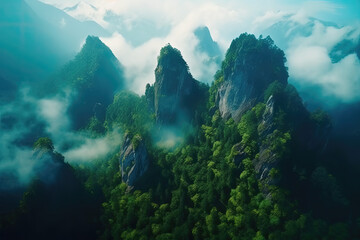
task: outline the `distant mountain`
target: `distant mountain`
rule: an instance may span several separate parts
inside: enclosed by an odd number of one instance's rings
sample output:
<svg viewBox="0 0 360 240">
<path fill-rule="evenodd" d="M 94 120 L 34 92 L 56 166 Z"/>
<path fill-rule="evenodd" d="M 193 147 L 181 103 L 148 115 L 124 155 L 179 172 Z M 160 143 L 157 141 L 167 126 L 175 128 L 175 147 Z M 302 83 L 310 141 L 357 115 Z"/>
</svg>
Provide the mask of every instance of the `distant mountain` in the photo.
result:
<svg viewBox="0 0 360 240">
<path fill-rule="evenodd" d="M 342 60 L 352 54 L 356 54 L 360 60 L 360 36 L 357 29 L 348 27 L 344 28 L 334 23 L 326 22 L 310 17 L 306 23 L 301 23 L 293 19 L 294 15 L 288 15 L 261 32 L 264 35 L 270 34 L 279 47 L 283 48 L 285 52 L 295 46 L 298 46 L 301 42 L 291 45 L 293 41 L 299 37 L 306 44 L 307 37 L 309 37 L 313 34 L 320 34 L 315 31 L 329 31 L 338 32 L 339 36 L 335 36 L 333 40 L 326 45 L 322 42 L 316 43 L 317 42 L 310 43 L 314 46 L 319 46 L 325 48 L 333 67 Z M 291 68 L 289 81 L 297 87 L 300 94 L 304 100 L 308 109 L 313 110 L 323 108 L 327 110 L 334 120 L 334 132 L 348 135 L 358 130 L 354 116 L 358 108 L 359 102 L 350 102 L 349 104 L 347 99 L 344 101 L 324 92 L 324 88 L 328 87 L 329 84 L 312 83 L 303 79 L 294 79 L 294 76 L 291 76 Z M 340 79 L 334 79 L 334 81 L 344 81 L 343 85 L 348 84 L 355 89 L 357 88 L 356 82 L 347 83 L 340 75 Z M 339 69 L 344 67 L 342 65 L 338 65 Z M 350 124 L 350 120 L 355 120 Z M 345 120 L 348 124 L 343 124 Z"/>
<path fill-rule="evenodd" d="M 28 4 L 41 20 L 51 25 L 47 30 L 47 33 L 55 38 L 61 49 L 71 56 L 74 56 L 79 50 L 86 37 L 89 35 L 100 36 L 110 36 L 110 33 L 95 22 L 88 19 L 80 21 L 70 16 L 65 12 L 57 8 L 47 4 L 45 4 L 37 0 L 26 0 L 27 5 Z"/>
<path fill-rule="evenodd" d="M 97 8 L 90 4 L 86 3 L 82 1 L 78 3 L 71 7 L 67 7 L 63 9 L 66 12 L 75 11 L 77 10 L 86 8 L 91 9 L 97 11 L 95 10 L 99 10 Z"/>
<path fill-rule="evenodd" d="M 289 45 L 294 38 L 299 36 L 306 37 L 310 36 L 313 32 L 315 25 L 317 22 L 325 26 L 329 27 L 340 28 L 337 24 L 330 22 L 323 21 L 315 18 L 310 18 L 305 22 L 300 22 L 295 19 L 293 13 L 285 16 L 278 21 L 271 25 L 267 28 L 260 31 L 260 35 L 261 34 L 265 36 L 270 35 L 272 39 L 276 42 L 279 47 L 285 51 L 289 46 Z"/>
<path fill-rule="evenodd" d="M 314 18 L 310 18 L 304 23 L 299 22 L 293 19 L 294 15 L 290 14 L 285 16 L 279 21 L 273 24 L 269 27 L 261 31 L 261 34 L 265 35 L 269 35 L 272 37 L 279 47 L 285 50 L 288 49 L 293 40 L 298 37 L 302 37 L 305 38 L 310 36 L 314 33 L 317 23 L 325 27 L 330 27 L 339 30 L 344 27 L 331 22 L 323 21 L 319 19 Z M 360 45 L 360 37 L 354 28 L 352 30 L 345 32 L 344 36 L 329 49 L 329 56 L 334 64 L 350 54 L 357 53 L 360 59 L 359 47 Z"/>
<path fill-rule="evenodd" d="M 222 53 L 218 44 L 213 40 L 209 30 L 207 26 L 203 26 L 196 29 L 195 29 L 194 33 L 199 42 L 196 47 L 196 50 L 207 54 L 210 58 L 209 60 L 213 61 L 219 64 L 221 60 Z"/>
<path fill-rule="evenodd" d="M 0 2 L 0 31 L 4 37 L 0 37 L 0 74 L 5 80 L 10 81 L 16 86 L 25 81 L 32 81 L 41 79 L 48 75 L 62 64 L 73 57 L 80 47 L 88 34 L 95 34 L 101 36 L 108 33 L 94 22 L 79 22 L 60 10 L 48 5 L 35 0 L 30 0 L 26 1 L 20 0 L 5 0 Z M 1 81 L 2 86 L 4 81 Z"/>
<path fill-rule="evenodd" d="M 67 7 L 62 10 L 65 12 L 76 19 L 83 21 L 93 21 L 97 20 L 93 18 L 90 16 L 95 16 L 98 9 L 92 5 L 88 3 L 82 1 L 78 3 L 71 7 Z"/>
<path fill-rule="evenodd" d="M 194 79 L 180 51 L 169 44 L 161 49 L 155 72 L 155 84 L 147 84 L 145 97 L 126 91 L 114 92 L 123 87 L 121 66 L 110 50 L 96 37 L 88 37 L 80 53 L 60 70 L 48 83 L 45 96 L 70 92 L 68 112 L 76 129 L 82 129 L 95 138 L 105 136 L 119 126 L 124 133 L 123 141 L 115 142 L 114 152 L 88 164 L 70 165 L 65 163 L 61 155 L 55 151 L 50 139 L 41 137 L 34 145 L 33 157 L 45 163 L 36 173 L 39 178 L 29 185 L 17 210 L 5 210 L 0 219 L 0 238 L 9 239 L 33 238 L 38 239 L 97 239 L 123 238 L 128 239 L 334 239 L 356 239 L 359 232 L 359 175 L 359 169 L 349 164 L 341 144 L 329 140 L 332 127 L 331 118 L 323 111 L 309 112 L 305 107 L 296 89 L 289 84 L 284 52 L 269 37 L 265 38 L 243 33 L 232 42 L 210 88 Z M 81 136 L 83 132 L 73 131 L 69 135 Z M 71 141 L 72 136 L 64 135 L 65 140 Z M 53 163 L 60 164 L 56 173 Z M 101 119 L 106 108 L 106 121 Z M 346 137 L 345 145 L 353 139 Z M 51 184 L 54 176 L 59 180 Z"/>
<path fill-rule="evenodd" d="M 200 58 L 204 67 L 202 77 L 199 81 L 209 83 L 213 81 L 213 77 L 217 69 L 221 68 L 221 62 L 223 57 L 223 53 L 220 48 L 217 42 L 214 41 L 207 26 L 202 26 L 195 29 L 194 34 L 198 41 L 197 45 L 195 47 L 195 54 L 200 55 Z"/>
<path fill-rule="evenodd" d="M 160 37 L 158 38 L 165 37 L 169 34 L 171 29 L 171 25 L 166 23 L 158 25 L 154 20 L 140 17 L 135 19 L 130 19 L 127 17 L 117 14 L 112 11 L 107 11 L 104 17 L 104 21 L 108 23 L 107 29 L 111 31 L 116 31 L 120 33 L 132 46 L 136 47 L 141 45 L 153 38 Z"/>
<path fill-rule="evenodd" d="M 68 63 L 54 76 L 48 81 L 42 91 L 44 95 L 57 94 L 69 90 L 71 91 L 71 103 L 68 110 L 73 124 L 76 129 L 83 127 L 88 123 L 91 117 L 96 117 L 99 121 L 104 121 L 106 108 L 113 100 L 114 93 L 125 86 L 125 82 L 123 74 L 123 67 L 111 51 L 98 37 L 88 36 L 84 45 L 81 50 L 72 61 Z"/>
<path fill-rule="evenodd" d="M 360 36 L 359 39 L 357 41 L 353 39 L 345 39 L 340 42 L 336 44 L 329 54 L 333 62 L 338 62 L 347 56 L 351 54 L 357 54 L 357 56 L 360 60 Z"/>
</svg>

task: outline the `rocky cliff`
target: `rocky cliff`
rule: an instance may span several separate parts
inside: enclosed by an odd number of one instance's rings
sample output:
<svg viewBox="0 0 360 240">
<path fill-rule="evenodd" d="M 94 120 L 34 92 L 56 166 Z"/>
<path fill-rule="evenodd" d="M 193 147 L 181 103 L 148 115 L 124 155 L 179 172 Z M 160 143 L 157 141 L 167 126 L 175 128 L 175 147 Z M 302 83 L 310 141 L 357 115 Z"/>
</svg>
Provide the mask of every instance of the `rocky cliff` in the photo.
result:
<svg viewBox="0 0 360 240">
<path fill-rule="evenodd" d="M 276 47 L 270 37 L 256 39 L 254 35 L 245 34 L 240 35 L 237 39 L 233 40 L 224 60 L 220 74 L 218 77 L 221 82 L 217 94 L 216 101 L 223 118 L 233 117 L 237 122 L 245 112 L 255 106 L 259 102 L 264 100 L 264 92 L 271 83 L 275 81 L 285 84 L 287 83 L 288 74 L 285 65 L 285 59 L 283 51 Z"/>
<path fill-rule="evenodd" d="M 147 170 L 149 166 L 149 159 L 146 147 L 144 141 L 138 135 L 131 137 L 128 133 L 125 138 L 120 155 L 119 159 L 122 178 L 122 181 L 126 183 L 129 187 L 133 187 L 137 181 Z"/>
<path fill-rule="evenodd" d="M 221 70 L 215 76 L 216 80 L 210 91 L 213 98 L 213 103 L 219 110 L 222 117 L 226 119 L 230 117 L 239 122 L 240 132 L 242 136 L 242 141 L 234 145 L 235 156 L 234 161 L 238 167 L 245 158 L 251 158 L 258 178 L 265 186 L 280 183 L 281 177 L 276 174 L 279 170 L 283 173 L 283 179 L 299 179 L 305 171 L 309 175 L 316 163 L 303 153 L 311 153 L 312 158 L 321 154 L 325 150 L 331 124 L 325 113 L 309 113 L 306 109 L 295 88 L 287 83 L 288 76 L 283 52 L 277 48 L 269 37 L 256 39 L 253 35 L 243 34 L 233 41 L 222 64 Z"/>
<path fill-rule="evenodd" d="M 197 105 L 205 93 L 204 86 L 193 78 L 186 63 L 181 55 L 180 51 L 169 44 L 161 49 L 157 66 L 155 70 L 155 82 L 153 91 L 149 85 L 147 88 L 147 98 L 150 105 L 153 104 L 153 108 L 156 116 L 156 122 L 162 125 L 175 125 L 181 123 L 188 122 L 193 116 Z M 154 101 L 151 100 L 153 96 Z"/>
</svg>

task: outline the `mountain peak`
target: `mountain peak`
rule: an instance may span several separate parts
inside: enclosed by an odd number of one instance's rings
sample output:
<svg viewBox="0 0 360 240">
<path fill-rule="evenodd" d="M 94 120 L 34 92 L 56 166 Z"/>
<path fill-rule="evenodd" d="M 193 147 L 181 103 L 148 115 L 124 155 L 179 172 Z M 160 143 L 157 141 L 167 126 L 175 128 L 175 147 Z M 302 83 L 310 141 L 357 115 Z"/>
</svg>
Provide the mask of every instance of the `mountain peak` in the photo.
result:
<svg viewBox="0 0 360 240">
<path fill-rule="evenodd" d="M 98 8 L 88 3 L 81 1 L 76 4 L 70 7 L 67 7 L 62 10 L 71 16 L 81 21 L 87 21 L 91 20 L 96 22 L 97 18 L 94 18 L 94 16 L 97 16 Z"/>
<path fill-rule="evenodd" d="M 172 47 L 170 43 L 167 44 L 167 45 L 163 47 L 160 51 L 160 55 L 158 57 L 158 65 L 157 70 L 161 70 L 163 68 L 159 68 L 159 66 L 172 66 L 185 67 L 187 70 L 188 72 L 188 66 L 184 59 L 183 58 L 181 52 L 177 49 L 173 47 Z"/>
<path fill-rule="evenodd" d="M 88 36 L 87 37 L 85 43 L 83 46 L 81 51 L 84 51 L 90 49 L 95 53 L 102 53 L 113 54 L 109 48 L 101 41 L 99 37 L 90 35 Z M 101 49 L 101 52 L 100 51 Z"/>
<path fill-rule="evenodd" d="M 156 116 L 156 121 L 161 124 L 171 125 L 185 123 L 192 117 L 192 113 L 196 104 L 195 103 L 198 96 L 201 95 L 200 90 L 200 83 L 194 79 L 189 71 L 189 67 L 183 58 L 180 51 L 169 44 L 160 50 L 160 54 L 158 58 L 158 63 L 155 72 L 155 83 L 152 91 L 152 87 L 148 87 L 148 97 L 153 104 Z M 154 94 L 149 94 L 151 91 Z"/>
<path fill-rule="evenodd" d="M 97 10 L 99 10 L 96 7 L 90 4 L 86 3 L 82 1 L 79 2 L 71 7 L 67 7 L 63 9 L 65 12 L 74 11 L 80 9 L 85 9 L 83 8 L 87 9 L 89 8 L 96 11 Z"/>
<path fill-rule="evenodd" d="M 194 34 L 197 38 L 199 42 L 196 48 L 201 52 L 207 53 L 210 58 L 219 58 L 222 54 L 218 44 L 214 41 L 207 26 L 202 26 L 195 29 Z"/>
<path fill-rule="evenodd" d="M 226 54 L 225 60 L 223 61 L 221 70 L 217 81 L 221 83 L 218 92 L 217 98 L 220 112 L 224 118 L 231 116 L 236 120 L 239 120 L 242 114 L 253 107 L 264 98 L 264 92 L 271 83 L 277 81 L 282 84 L 286 85 L 288 76 L 287 69 L 285 66 L 285 56 L 283 51 L 276 46 L 270 37 L 262 38 L 257 39 L 254 35 L 245 33 L 240 35 L 237 39 L 233 40 Z"/>
<path fill-rule="evenodd" d="M 76 55 L 74 59 L 67 63 L 49 83 L 51 86 L 46 88 L 47 90 L 45 94 L 55 94 L 67 89 L 72 90 L 72 102 L 68 109 L 69 114 L 75 129 L 78 129 L 86 125 L 91 117 L 97 117 L 101 122 L 104 118 L 106 108 L 113 100 L 113 93 L 124 88 L 124 84 L 123 68 L 121 64 L 108 47 L 96 36 L 88 36 L 80 52 Z"/>
</svg>

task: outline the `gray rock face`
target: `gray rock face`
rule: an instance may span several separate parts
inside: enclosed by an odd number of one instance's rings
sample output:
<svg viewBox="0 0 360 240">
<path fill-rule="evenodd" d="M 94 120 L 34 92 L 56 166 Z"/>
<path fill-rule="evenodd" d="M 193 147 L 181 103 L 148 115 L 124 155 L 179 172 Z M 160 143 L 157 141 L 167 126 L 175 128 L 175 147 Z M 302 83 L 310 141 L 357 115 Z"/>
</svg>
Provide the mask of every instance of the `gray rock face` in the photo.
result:
<svg viewBox="0 0 360 240">
<path fill-rule="evenodd" d="M 155 76 L 156 78 L 154 86 L 154 96 L 155 100 L 154 103 L 156 119 L 157 123 L 162 124 L 175 124 L 186 120 L 190 117 L 198 87 L 198 83 L 189 72 L 188 67 L 181 55 L 180 51 L 168 45 L 162 49 L 158 60 L 158 64 L 155 70 Z"/>
<path fill-rule="evenodd" d="M 277 167 L 279 163 L 280 159 L 277 155 L 277 154 L 273 153 L 266 145 L 262 145 L 260 148 L 259 157 L 254 159 L 253 164 L 259 180 L 264 182 L 270 185 L 270 184 L 274 184 L 276 179 L 272 178 L 270 175 L 270 170 Z"/>
<path fill-rule="evenodd" d="M 149 162 L 147 150 L 143 141 L 143 140 L 139 139 L 137 146 L 134 146 L 129 136 L 126 136 L 120 155 L 119 162 L 120 160 L 120 166 L 122 177 L 122 181 L 126 183 L 129 187 L 133 187 L 136 182 L 147 170 L 149 166 Z"/>
<path fill-rule="evenodd" d="M 265 137 L 269 134 L 273 132 L 275 129 L 274 118 L 275 108 L 274 110 L 275 102 L 274 97 L 271 95 L 267 101 L 265 110 L 263 114 L 262 119 L 260 133 L 260 137 Z"/>
<path fill-rule="evenodd" d="M 157 70 L 155 86 L 155 109 L 156 119 L 158 123 L 172 123 L 177 121 L 177 114 L 183 104 L 183 99 L 189 97 L 193 91 L 194 85 L 194 80 L 190 77 L 185 69 L 176 69 L 172 67 L 165 70 L 169 72 L 163 74 L 162 70 Z M 168 75 L 173 75 L 174 77 L 168 78 L 167 74 Z"/>
<path fill-rule="evenodd" d="M 270 37 L 256 39 L 254 35 L 242 34 L 239 38 L 235 39 L 232 43 L 223 62 L 222 73 L 223 80 L 218 89 L 216 100 L 218 106 L 222 117 L 225 118 L 232 117 L 235 121 L 239 121 L 242 115 L 253 107 L 264 98 L 264 92 L 270 84 L 276 81 L 286 85 L 288 76 L 286 68 L 284 64 L 286 60 L 283 51 L 276 47 Z"/>
<path fill-rule="evenodd" d="M 270 176 L 270 170 L 277 167 L 280 160 L 278 156 L 270 150 L 268 145 L 264 142 L 260 145 L 259 158 L 254 159 L 254 163 L 255 171 L 257 172 L 259 180 L 266 182 L 268 184 L 274 184 L 276 180 Z M 275 106 L 276 102 L 273 96 L 270 96 L 267 101 L 264 113 L 263 113 L 261 125 L 259 133 L 261 139 L 264 139 L 270 135 L 276 129 L 276 125 L 274 122 Z"/>
<path fill-rule="evenodd" d="M 224 118 L 232 117 L 235 121 L 239 121 L 243 113 L 250 109 L 259 101 L 261 96 L 255 88 L 254 85 L 250 84 L 245 73 L 240 73 L 238 74 L 234 74 L 226 81 L 222 84 L 218 91 L 218 104 L 221 115 Z"/>
<path fill-rule="evenodd" d="M 280 161 L 280 157 L 275 153 L 270 150 L 269 146 L 269 142 L 265 141 L 267 137 L 273 133 L 276 128 L 274 117 L 276 109 L 275 108 L 276 102 L 273 96 L 270 96 L 268 100 L 260 123 L 258 128 L 259 136 L 259 154 L 256 158 L 252 159 L 253 161 L 254 168 L 257 174 L 257 178 L 264 183 L 269 185 L 277 183 L 277 179 L 270 175 L 271 169 L 278 167 Z M 237 153 L 234 158 L 235 165 L 239 166 L 242 161 L 247 157 L 248 157 L 244 150 L 245 146 L 239 143 L 234 145 L 234 149 Z M 264 192 L 267 193 L 267 189 L 263 189 Z"/>
</svg>

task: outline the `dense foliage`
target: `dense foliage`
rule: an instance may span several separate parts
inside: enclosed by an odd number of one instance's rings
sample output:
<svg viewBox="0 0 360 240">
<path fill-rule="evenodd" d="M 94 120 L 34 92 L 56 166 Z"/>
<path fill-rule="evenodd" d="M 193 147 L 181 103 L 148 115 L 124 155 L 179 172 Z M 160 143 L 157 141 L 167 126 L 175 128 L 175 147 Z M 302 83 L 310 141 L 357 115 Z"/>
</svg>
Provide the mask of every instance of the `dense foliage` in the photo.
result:
<svg viewBox="0 0 360 240">
<path fill-rule="evenodd" d="M 243 33 L 237 38 L 233 40 L 226 54 L 225 60 L 223 61 L 221 71 L 223 72 L 225 80 L 230 74 L 237 74 L 241 71 L 255 76 L 255 85 L 260 88 L 265 84 L 263 83 L 270 79 L 274 79 L 282 83 L 286 83 L 288 75 L 287 70 L 284 64 L 286 60 L 285 57 L 284 52 L 276 46 L 270 37 L 262 38 L 262 36 L 258 39 L 252 34 Z M 260 72 L 268 73 L 269 75 L 265 78 Z M 245 60 L 245 63 L 240 61 Z"/>
<path fill-rule="evenodd" d="M 220 71 L 215 77 L 215 82 L 211 88 L 207 114 L 201 115 L 201 125 L 196 125 L 192 136 L 175 149 L 169 150 L 148 145 L 152 161 L 151 167 L 140 181 L 141 187 L 129 193 L 127 186 L 120 180 L 96 183 L 96 178 L 92 177 L 93 185 L 102 187 L 107 200 L 102 204 L 104 211 L 101 217 L 105 231 L 99 237 L 103 239 L 345 239 L 358 234 L 358 228 L 342 220 L 341 214 L 334 218 L 332 213 L 323 213 L 325 207 L 321 207 L 315 200 L 306 207 L 299 202 L 311 195 L 328 202 L 338 202 L 336 206 L 348 204 L 335 177 L 331 175 L 320 160 L 316 150 L 304 149 L 302 133 L 306 127 L 312 131 L 326 129 L 330 124 L 329 118 L 322 110 L 310 114 L 306 111 L 295 88 L 283 82 L 275 81 L 264 90 L 264 101 L 259 103 L 244 115 L 238 123 L 231 119 L 222 119 L 214 101 L 214 94 L 224 78 Z M 280 159 L 280 164 L 269 172 L 271 182 L 261 181 L 253 165 L 264 152 L 275 155 Z M 272 132 L 265 135 L 263 116 L 266 109 L 266 103 L 271 96 L 276 101 Z M 118 172 L 117 158 L 112 158 L 105 167 L 114 173 Z M 301 188 L 306 184 L 309 194 L 299 195 L 292 189 Z M 153 94 L 152 86 L 147 86 L 147 95 Z M 123 117 L 134 115 L 136 110 L 132 114 L 119 113 Z M 125 99 L 120 109 L 127 109 Z M 127 129 L 134 131 L 133 125 L 127 125 Z M 231 60 L 226 57 L 223 67 Z M 149 105 L 151 115 L 151 102 L 147 101 Z M 300 149 L 307 154 L 299 154 Z M 321 188 L 321 194 L 315 193 Z M 145 114 L 140 109 L 138 114 Z M 144 129 L 139 125 L 136 129 Z M 302 156 L 308 159 L 303 161 Z"/>
<path fill-rule="evenodd" d="M 85 236 L 90 239 L 245 239 L 253 240 L 274 239 L 322 239 L 326 240 L 355 239 L 360 236 L 360 220 L 356 197 L 351 198 L 349 190 L 344 190 L 344 181 L 339 181 L 342 175 L 331 166 L 341 161 L 337 155 L 331 156 L 324 143 L 331 125 L 328 115 L 321 111 L 310 113 L 306 110 L 295 88 L 287 83 L 286 67 L 272 70 L 279 79 L 267 85 L 263 90 L 264 99 L 258 102 L 236 122 L 231 118 L 223 119 L 216 104 L 216 94 L 227 75 L 239 70 L 234 68 L 238 53 L 234 51 L 234 44 L 240 44 L 263 68 L 274 68 L 273 62 L 285 62 L 283 52 L 278 50 L 270 38 L 257 39 L 252 35 L 242 34 L 239 40 L 233 42 L 208 94 L 201 95 L 203 102 L 195 107 L 196 112 L 191 119 L 192 132 L 185 136 L 181 143 L 172 148 L 160 147 L 153 142 L 154 134 L 161 134 L 162 126 L 157 123 L 154 114 L 154 86 L 146 86 L 146 95 L 140 97 L 134 93 L 123 91 L 116 94 L 112 104 L 108 105 L 104 123 L 93 117 L 86 128 L 96 137 L 117 128 L 133 135 L 133 145 L 144 138 L 150 161 L 149 169 L 138 181 L 135 188 L 129 188 L 121 179 L 118 153 L 99 160 L 92 165 L 66 166 L 66 172 L 75 184 L 67 189 L 65 184 L 57 187 L 59 191 L 40 186 L 35 182 L 25 194 L 18 213 L 13 216 L 7 216 L 6 221 L 0 221 L 0 228 L 20 227 L 26 217 L 33 218 L 35 211 L 44 218 L 64 223 L 66 214 L 77 217 L 68 223 L 80 228 L 73 237 Z M 270 58 L 277 59 L 269 63 L 256 59 L 257 53 L 263 51 L 263 45 L 271 46 L 272 52 L 268 53 Z M 35 144 L 35 148 L 44 146 L 53 150 L 51 139 L 41 138 Z M 179 53 L 171 49 L 171 60 L 188 67 Z M 161 50 L 159 61 L 170 50 L 168 46 Z M 49 215 L 41 215 L 50 211 L 54 211 L 56 220 Z M 255 41 L 254 47 L 247 49 L 248 43 Z M 72 209 L 60 214 L 62 210 L 72 205 Z M 88 232 L 83 229 L 87 224 L 92 227 Z M 55 199 L 46 199 L 56 191 Z M 66 228 L 65 234 L 59 236 L 67 237 L 70 230 Z M 74 194 L 73 198 L 67 198 L 67 194 Z"/>
</svg>

